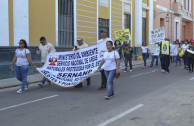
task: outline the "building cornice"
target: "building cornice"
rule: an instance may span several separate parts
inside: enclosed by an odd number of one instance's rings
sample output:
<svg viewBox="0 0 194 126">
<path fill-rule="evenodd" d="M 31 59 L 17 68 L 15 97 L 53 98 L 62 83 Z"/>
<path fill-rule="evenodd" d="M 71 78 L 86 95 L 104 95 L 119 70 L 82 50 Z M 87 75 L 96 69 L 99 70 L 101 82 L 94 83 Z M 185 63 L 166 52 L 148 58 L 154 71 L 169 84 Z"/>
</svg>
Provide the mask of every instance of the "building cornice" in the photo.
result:
<svg viewBox="0 0 194 126">
<path fill-rule="evenodd" d="M 156 8 L 162 11 L 174 14 L 175 13 L 177 12 L 174 11 L 159 5 L 156 5 Z M 189 21 L 194 21 L 194 19 L 183 15 L 183 13 L 180 13 L 181 17 L 186 20 Z"/>
</svg>

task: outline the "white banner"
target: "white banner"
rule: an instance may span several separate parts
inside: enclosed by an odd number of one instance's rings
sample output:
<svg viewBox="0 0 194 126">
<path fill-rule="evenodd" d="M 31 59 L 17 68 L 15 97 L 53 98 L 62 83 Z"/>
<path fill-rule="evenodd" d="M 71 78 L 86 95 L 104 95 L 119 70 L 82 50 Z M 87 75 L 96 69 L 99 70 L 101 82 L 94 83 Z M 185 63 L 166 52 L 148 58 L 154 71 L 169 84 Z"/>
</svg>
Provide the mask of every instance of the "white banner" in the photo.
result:
<svg viewBox="0 0 194 126">
<path fill-rule="evenodd" d="M 170 44 L 170 56 L 177 56 L 178 52 L 177 45 Z"/>
<path fill-rule="evenodd" d="M 104 52 L 107 50 L 106 46 L 106 42 L 104 42 L 93 46 L 75 51 L 67 52 L 62 52 L 50 53 L 47 57 L 47 59 L 45 63 L 42 68 L 37 68 L 38 71 L 44 76 L 52 82 L 58 85 L 59 86 L 66 87 L 70 87 L 74 86 L 79 83 L 82 82 L 90 76 L 97 71 L 98 67 L 100 64 L 103 57 Z"/>
<path fill-rule="evenodd" d="M 188 52 L 192 54 L 194 54 L 194 51 L 187 49 Z"/>
<path fill-rule="evenodd" d="M 152 43 L 154 43 L 163 41 L 165 38 L 165 31 L 164 27 L 159 27 L 161 28 L 156 29 L 153 31 L 151 31 L 151 39 L 152 37 L 151 42 Z"/>
</svg>

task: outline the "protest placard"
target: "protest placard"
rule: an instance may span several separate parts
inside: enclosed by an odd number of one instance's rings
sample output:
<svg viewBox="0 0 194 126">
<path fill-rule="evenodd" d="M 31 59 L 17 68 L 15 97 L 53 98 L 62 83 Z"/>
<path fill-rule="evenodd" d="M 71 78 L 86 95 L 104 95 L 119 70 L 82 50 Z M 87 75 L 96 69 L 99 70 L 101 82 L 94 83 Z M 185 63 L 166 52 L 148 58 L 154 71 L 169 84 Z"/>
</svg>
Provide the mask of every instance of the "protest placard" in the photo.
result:
<svg viewBox="0 0 194 126">
<path fill-rule="evenodd" d="M 149 48 L 151 53 L 156 53 L 157 52 L 156 48 L 156 44 L 152 43 L 148 45 L 148 49 Z"/>
<path fill-rule="evenodd" d="M 120 41 L 122 44 L 125 40 L 128 44 L 131 39 L 131 37 L 129 29 L 124 29 L 126 30 L 115 31 L 115 35 L 116 39 Z"/>
<path fill-rule="evenodd" d="M 76 85 L 83 81 L 96 72 L 100 64 L 103 57 L 104 52 L 107 50 L 106 46 L 106 42 L 104 42 L 93 46 L 75 51 L 67 52 L 62 52 L 52 53 L 48 54 L 47 59 L 45 63 L 42 68 L 37 68 L 38 72 L 39 72 L 53 83 L 63 87 L 71 87 Z"/>
<path fill-rule="evenodd" d="M 178 52 L 177 45 L 170 44 L 170 56 L 177 56 Z"/>
<path fill-rule="evenodd" d="M 151 43 L 154 43 L 163 41 L 165 38 L 165 31 L 164 27 L 159 27 L 161 28 L 156 29 L 153 31 L 151 31 Z"/>
</svg>

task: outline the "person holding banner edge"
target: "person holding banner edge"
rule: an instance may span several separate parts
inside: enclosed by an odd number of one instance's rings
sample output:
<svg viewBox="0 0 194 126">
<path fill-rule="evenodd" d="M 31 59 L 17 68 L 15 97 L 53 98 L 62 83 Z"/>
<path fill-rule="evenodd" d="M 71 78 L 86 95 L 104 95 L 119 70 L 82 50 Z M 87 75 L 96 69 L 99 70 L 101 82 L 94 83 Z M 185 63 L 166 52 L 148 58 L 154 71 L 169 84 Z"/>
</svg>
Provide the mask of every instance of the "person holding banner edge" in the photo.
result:
<svg viewBox="0 0 194 126">
<path fill-rule="evenodd" d="M 37 54 L 40 55 L 41 53 L 41 64 L 44 65 L 45 60 L 46 62 L 47 55 L 51 52 L 56 52 L 55 48 L 54 47 L 51 43 L 47 42 L 45 37 L 41 37 L 40 40 L 40 44 L 38 49 L 37 50 Z M 44 77 L 43 78 L 40 84 L 38 85 L 43 88 L 44 85 L 46 81 L 47 81 L 47 82 L 50 86 L 51 82 Z"/>
<path fill-rule="evenodd" d="M 88 46 L 84 41 L 83 43 L 83 38 L 81 37 L 77 37 L 77 42 L 74 48 L 74 51 L 84 48 L 87 48 Z M 79 88 L 83 87 L 82 83 L 77 84 L 79 85 L 74 86 L 75 88 Z M 90 84 L 90 77 L 86 79 L 87 83 L 87 86 L 91 85 Z"/>
<path fill-rule="evenodd" d="M 111 41 L 107 41 L 106 45 L 108 50 L 104 54 L 103 60 L 101 62 L 99 67 L 98 68 L 99 71 L 104 63 L 104 70 L 107 80 L 108 87 L 107 90 L 107 95 L 105 96 L 106 100 L 109 100 L 111 96 L 114 96 L 114 85 L 113 81 L 115 77 L 115 76 L 120 74 L 120 57 L 118 52 L 113 50 L 113 42 Z"/>
<path fill-rule="evenodd" d="M 103 65 L 101 71 L 100 69 L 101 74 L 101 78 L 102 82 L 101 80 L 101 86 L 97 89 L 100 90 L 105 89 L 107 84 L 107 81 L 106 76 L 104 72 L 104 71 L 103 67 L 104 69 Z M 113 41 L 111 39 L 107 37 L 107 32 L 105 30 L 101 30 L 101 35 L 102 39 L 100 39 L 97 43 L 107 42 L 108 41 Z"/>
</svg>

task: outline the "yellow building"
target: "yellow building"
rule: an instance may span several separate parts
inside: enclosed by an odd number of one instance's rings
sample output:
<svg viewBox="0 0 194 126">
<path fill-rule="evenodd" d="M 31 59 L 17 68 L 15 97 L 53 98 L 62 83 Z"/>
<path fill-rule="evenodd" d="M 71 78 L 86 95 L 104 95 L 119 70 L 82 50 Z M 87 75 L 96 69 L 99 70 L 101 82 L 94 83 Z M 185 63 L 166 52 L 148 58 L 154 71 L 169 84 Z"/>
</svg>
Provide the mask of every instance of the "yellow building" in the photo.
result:
<svg viewBox="0 0 194 126">
<path fill-rule="evenodd" d="M 26 39 L 30 46 L 39 46 L 39 38 L 44 35 L 47 39 L 47 41 L 51 43 L 57 47 L 65 47 L 72 48 L 76 42 L 75 38 L 79 36 L 83 37 L 85 42 L 90 46 L 96 44 L 97 40 L 100 39 L 100 30 L 104 29 L 108 32 L 108 36 L 114 40 L 115 38 L 114 31 L 130 28 L 132 39 L 132 47 L 140 46 L 143 41 L 149 42 L 150 38 L 150 33 L 156 25 L 155 24 L 156 0 L 16 0 L 0 0 L 0 10 L 1 14 L 0 19 L 0 46 L 18 46 L 19 39 Z"/>
</svg>

